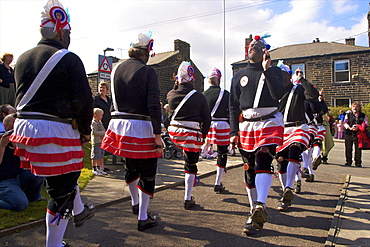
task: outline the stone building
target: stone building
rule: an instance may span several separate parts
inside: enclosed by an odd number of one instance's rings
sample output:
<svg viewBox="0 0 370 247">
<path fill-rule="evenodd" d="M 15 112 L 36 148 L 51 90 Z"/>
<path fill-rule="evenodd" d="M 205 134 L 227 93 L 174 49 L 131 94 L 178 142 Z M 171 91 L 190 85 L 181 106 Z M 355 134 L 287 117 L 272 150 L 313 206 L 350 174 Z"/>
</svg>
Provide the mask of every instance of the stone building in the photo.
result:
<svg viewBox="0 0 370 247">
<path fill-rule="evenodd" d="M 150 57 L 147 64 L 153 67 L 156 71 L 158 75 L 161 94 L 160 98 L 163 103 L 167 103 L 166 98 L 167 93 L 173 88 L 174 84 L 174 77 L 177 73 L 178 68 L 182 61 L 189 61 L 193 66 L 195 70 L 196 81 L 195 82 L 195 89 L 202 92 L 204 88 L 203 83 L 204 79 L 203 75 L 191 59 L 190 56 L 190 44 L 178 39 L 174 41 L 174 51 L 170 51 L 166 52 L 158 53 L 153 57 Z M 97 70 L 92 73 L 88 74 L 89 83 L 94 95 L 96 95 L 98 87 L 98 72 Z M 125 60 L 113 60 L 113 68 L 120 62 Z M 111 81 L 106 81 L 109 83 Z"/>
</svg>

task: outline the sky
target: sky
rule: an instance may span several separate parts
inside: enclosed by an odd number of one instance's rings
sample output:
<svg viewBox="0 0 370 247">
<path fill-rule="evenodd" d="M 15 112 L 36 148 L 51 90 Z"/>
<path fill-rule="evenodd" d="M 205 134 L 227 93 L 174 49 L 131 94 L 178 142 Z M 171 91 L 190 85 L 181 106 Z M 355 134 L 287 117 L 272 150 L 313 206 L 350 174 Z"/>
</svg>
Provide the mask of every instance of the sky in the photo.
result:
<svg viewBox="0 0 370 247">
<path fill-rule="evenodd" d="M 128 58 L 127 51 L 131 42 L 137 38 L 138 33 L 146 33 L 152 30 L 154 42 L 154 52 L 159 53 L 174 50 L 174 40 L 178 39 L 188 42 L 191 46 L 191 58 L 195 65 L 200 69 L 205 77 L 213 67 L 220 68 L 224 77 L 222 86 L 228 88 L 232 77 L 232 69 L 231 64 L 244 59 L 245 40 L 250 34 L 257 35 L 267 32 L 272 36 L 265 41 L 271 45 L 271 49 L 294 44 L 310 43 L 317 37 L 322 42 L 332 42 L 345 43 L 345 38 L 352 37 L 356 39 L 356 45 L 369 47 L 367 14 L 369 10 L 369 0 L 224 0 L 161 0 L 157 1 L 145 0 L 60 0 L 64 7 L 68 9 L 71 19 L 71 43 L 69 50 L 75 53 L 82 59 L 87 73 L 91 73 L 98 68 L 98 54 L 103 55 L 103 50 L 109 47 L 115 50 L 106 52 L 106 56 L 115 56 L 119 58 Z M 36 46 L 40 38 L 39 29 L 41 14 L 47 0 L 0 0 L 0 53 L 9 52 L 14 54 L 14 63 L 23 52 Z M 224 59 L 224 25 L 225 27 L 225 64 Z"/>
</svg>

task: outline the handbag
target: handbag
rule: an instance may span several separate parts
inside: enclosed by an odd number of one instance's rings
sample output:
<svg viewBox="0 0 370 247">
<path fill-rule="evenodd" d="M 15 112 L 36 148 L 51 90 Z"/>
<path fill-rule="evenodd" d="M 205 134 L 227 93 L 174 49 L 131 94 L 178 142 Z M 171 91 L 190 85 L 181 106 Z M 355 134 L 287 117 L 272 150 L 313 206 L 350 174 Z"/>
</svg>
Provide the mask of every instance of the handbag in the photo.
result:
<svg viewBox="0 0 370 247">
<path fill-rule="evenodd" d="M 359 149 L 364 150 L 370 150 L 370 139 L 368 135 L 368 131 L 367 130 L 363 131 L 359 130 L 357 133 L 358 145 Z"/>
</svg>

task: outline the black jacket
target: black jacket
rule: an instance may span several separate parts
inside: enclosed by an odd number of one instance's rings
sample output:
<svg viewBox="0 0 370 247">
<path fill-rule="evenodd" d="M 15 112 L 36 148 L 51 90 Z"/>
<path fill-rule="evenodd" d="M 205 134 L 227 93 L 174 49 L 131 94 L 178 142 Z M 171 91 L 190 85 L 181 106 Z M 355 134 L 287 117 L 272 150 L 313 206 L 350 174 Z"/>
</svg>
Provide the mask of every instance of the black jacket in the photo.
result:
<svg viewBox="0 0 370 247">
<path fill-rule="evenodd" d="M 196 92 L 190 97 L 178 112 L 176 116 L 175 115 L 175 120 L 186 121 L 193 121 L 202 124 L 202 128 L 201 131 L 203 135 L 203 138 L 205 138 L 208 132 L 210 125 L 211 121 L 210 112 L 206 99 L 202 93 Z M 183 83 L 178 85 L 178 88 L 170 91 L 167 95 L 167 100 L 169 105 L 170 111 L 170 117 L 172 120 L 172 115 L 174 110 L 175 110 L 182 100 L 190 91 L 194 89 L 193 85 L 190 83 Z"/>
<path fill-rule="evenodd" d="M 301 84 L 298 84 L 293 94 L 287 118 L 287 122 L 303 121 L 306 120 L 305 115 L 305 101 L 312 101 L 318 99 L 319 93 L 308 81 L 303 78 L 300 79 Z M 287 101 L 291 92 L 291 91 L 294 86 L 294 84 L 290 84 L 290 85 L 286 87 L 286 91 L 279 104 L 279 111 L 284 115 L 285 113 Z"/>
<path fill-rule="evenodd" d="M 224 90 L 224 93 L 220 103 L 213 117 L 216 118 L 229 118 L 229 92 L 226 90 Z M 205 97 L 209 107 L 209 110 L 212 111 L 216 103 L 220 93 L 221 89 L 219 86 L 210 86 L 207 90 L 202 93 Z"/>
<path fill-rule="evenodd" d="M 118 65 L 113 78 L 114 95 L 112 95 L 113 99 L 113 106 L 115 111 L 151 116 L 151 120 L 154 134 L 161 134 L 161 121 L 160 98 L 160 92 L 157 73 L 153 68 L 145 64 L 142 60 L 135 58 L 131 58 Z M 117 105 L 117 109 L 116 110 L 115 101 Z"/>
<path fill-rule="evenodd" d="M 39 112 L 54 115 L 63 118 L 73 118 L 77 120 L 78 124 L 78 129 L 82 134 L 89 135 L 91 131 L 90 126 L 93 115 L 92 95 L 83 64 L 78 56 L 71 52 L 63 57 L 58 63 L 47 77 L 28 104 L 22 109 L 25 111 Z M 42 39 L 36 47 L 23 53 L 18 59 L 15 70 L 16 92 L 16 106 L 20 102 L 32 83 L 49 58 L 57 51 L 64 48 L 61 44 L 52 40 Z"/>
<path fill-rule="evenodd" d="M 256 93 L 258 83 L 263 72 L 266 78 L 262 91 L 262 93 L 258 107 L 279 107 L 279 100 L 283 97 L 285 90 L 283 83 L 283 75 L 280 68 L 273 66 L 264 71 L 262 66 L 262 62 L 258 63 L 248 63 L 246 68 L 235 73 L 232 80 L 230 94 L 230 126 L 230 136 L 237 136 L 239 129 L 238 117 L 242 110 L 245 110 L 253 107 L 253 104 Z"/>
</svg>

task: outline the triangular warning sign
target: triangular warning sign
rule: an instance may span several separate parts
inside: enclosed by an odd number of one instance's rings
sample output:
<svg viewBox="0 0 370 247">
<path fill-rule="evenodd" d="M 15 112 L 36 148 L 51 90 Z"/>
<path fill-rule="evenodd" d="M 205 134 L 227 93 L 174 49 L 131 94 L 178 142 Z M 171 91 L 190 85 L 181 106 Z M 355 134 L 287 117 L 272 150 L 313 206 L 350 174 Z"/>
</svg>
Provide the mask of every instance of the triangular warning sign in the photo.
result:
<svg viewBox="0 0 370 247">
<path fill-rule="evenodd" d="M 99 67 L 99 71 L 102 72 L 111 73 L 112 70 L 107 58 L 108 57 L 104 57 L 104 60 L 103 58 L 102 62 Z"/>
</svg>

